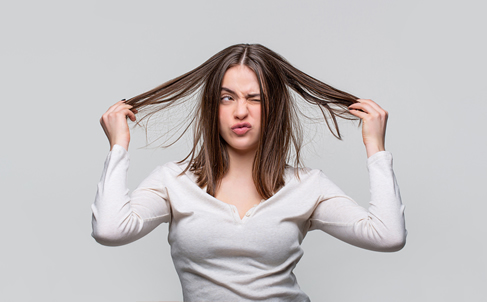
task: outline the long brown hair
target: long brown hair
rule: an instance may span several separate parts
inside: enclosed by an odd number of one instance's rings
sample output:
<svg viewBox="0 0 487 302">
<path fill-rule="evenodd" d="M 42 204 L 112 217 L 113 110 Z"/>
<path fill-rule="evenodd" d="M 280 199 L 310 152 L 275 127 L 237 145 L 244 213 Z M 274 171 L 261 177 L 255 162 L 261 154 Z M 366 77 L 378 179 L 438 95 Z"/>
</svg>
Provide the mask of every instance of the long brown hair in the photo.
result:
<svg viewBox="0 0 487 302">
<path fill-rule="evenodd" d="M 159 111 L 194 97 L 198 97 L 198 104 L 189 124 L 175 141 L 179 140 L 192 123 L 194 127 L 192 150 L 179 164 L 190 158 L 184 173 L 189 170 L 196 174 L 198 187 L 207 187 L 207 193 L 214 196 L 221 180 L 229 167 L 229 159 L 225 142 L 219 133 L 218 115 L 222 80 L 226 71 L 233 66 L 242 64 L 254 71 L 260 84 L 262 113 L 260 142 L 253 163 L 253 180 L 259 194 L 266 199 L 275 194 L 284 184 L 284 174 L 292 149 L 294 153 L 294 167 L 301 166 L 300 154 L 303 138 L 301 127 L 298 119 L 295 95 L 319 109 L 330 131 L 336 138 L 342 139 L 336 117 L 351 120 L 358 119 L 348 112 L 348 106 L 356 102 L 357 97 L 328 85 L 295 68 L 282 57 L 268 48 L 258 44 L 237 44 L 229 47 L 219 52 L 195 69 L 144 93 L 130 99 L 126 103 L 132 105 L 134 109 L 146 107 L 150 109 L 137 123 Z"/>
</svg>

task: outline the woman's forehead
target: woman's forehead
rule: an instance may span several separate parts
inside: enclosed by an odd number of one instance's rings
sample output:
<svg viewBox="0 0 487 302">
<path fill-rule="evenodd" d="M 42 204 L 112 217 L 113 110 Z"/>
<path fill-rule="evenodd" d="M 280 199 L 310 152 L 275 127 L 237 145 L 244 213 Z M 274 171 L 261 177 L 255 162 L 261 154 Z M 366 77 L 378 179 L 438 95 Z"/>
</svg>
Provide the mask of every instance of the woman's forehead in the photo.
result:
<svg viewBox="0 0 487 302">
<path fill-rule="evenodd" d="M 248 95 L 253 95 L 255 94 L 260 95 L 260 87 L 257 76 L 254 71 L 244 65 L 239 65 L 230 68 L 226 71 L 222 81 L 222 92 L 225 91 L 230 93 L 234 93 Z"/>
</svg>

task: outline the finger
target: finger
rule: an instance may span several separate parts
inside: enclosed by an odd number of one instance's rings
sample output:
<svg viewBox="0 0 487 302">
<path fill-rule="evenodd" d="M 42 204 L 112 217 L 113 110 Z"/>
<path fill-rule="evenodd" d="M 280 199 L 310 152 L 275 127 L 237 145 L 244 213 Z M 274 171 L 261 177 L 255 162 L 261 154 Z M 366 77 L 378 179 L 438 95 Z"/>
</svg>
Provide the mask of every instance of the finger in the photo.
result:
<svg viewBox="0 0 487 302">
<path fill-rule="evenodd" d="M 120 115 L 124 117 L 125 118 L 128 116 L 132 121 L 136 121 L 135 114 L 130 109 L 131 105 L 122 105 L 121 101 L 118 102 L 118 103 L 112 106 L 111 111 L 112 112 L 108 111 L 106 113 L 101 116 L 100 122 L 105 131 L 105 125 L 111 123 L 110 120 L 116 120 L 118 115 Z"/>
<path fill-rule="evenodd" d="M 363 119 L 367 117 L 368 115 L 367 113 L 358 109 L 350 108 L 350 113 L 360 118 L 361 119 Z"/>
<path fill-rule="evenodd" d="M 136 119 L 135 115 L 132 111 L 127 109 L 127 110 L 123 112 L 126 113 L 126 117 L 130 118 L 131 121 L 135 121 Z"/>
<path fill-rule="evenodd" d="M 118 106 L 124 102 L 124 100 L 121 100 L 110 106 L 106 113 L 110 113 L 114 111 Z"/>
<path fill-rule="evenodd" d="M 115 107 L 112 112 L 106 114 L 115 114 L 121 112 L 127 115 L 127 112 L 125 111 L 130 111 L 131 105 L 128 105 L 121 103 L 116 105 L 119 105 Z"/>
<path fill-rule="evenodd" d="M 375 102 L 369 99 L 360 99 L 361 102 L 368 104 L 372 107 L 378 112 L 381 114 L 387 114 L 387 112 Z"/>
<path fill-rule="evenodd" d="M 367 114 L 372 115 L 377 115 L 379 114 L 372 106 L 365 102 L 361 102 L 359 103 L 355 103 L 349 106 L 350 109 L 359 109 L 363 111 Z"/>
<path fill-rule="evenodd" d="M 125 99 L 120 101 L 119 101 L 113 105 L 108 109 L 106 113 L 110 113 L 118 111 L 118 109 L 122 107 L 123 108 L 130 108 L 134 106 L 130 105 L 129 105 L 125 103 Z"/>
<path fill-rule="evenodd" d="M 354 105 L 351 105 L 347 108 L 350 110 L 354 110 L 364 112 L 366 112 L 356 106 L 355 107 L 351 107 Z"/>
</svg>

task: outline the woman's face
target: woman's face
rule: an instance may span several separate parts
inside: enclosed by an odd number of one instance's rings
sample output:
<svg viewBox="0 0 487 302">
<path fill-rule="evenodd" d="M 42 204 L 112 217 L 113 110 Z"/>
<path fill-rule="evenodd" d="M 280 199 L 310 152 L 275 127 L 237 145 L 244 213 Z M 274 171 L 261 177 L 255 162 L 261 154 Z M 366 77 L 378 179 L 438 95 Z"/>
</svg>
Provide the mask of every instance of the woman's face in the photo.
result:
<svg viewBox="0 0 487 302">
<path fill-rule="evenodd" d="M 238 65 L 228 69 L 225 74 L 222 83 L 222 88 L 220 96 L 219 113 L 219 124 L 220 134 L 227 144 L 231 148 L 238 152 L 256 151 L 260 137 L 261 117 L 261 113 L 260 90 L 258 80 L 256 75 L 251 69 L 244 65 Z"/>
</svg>

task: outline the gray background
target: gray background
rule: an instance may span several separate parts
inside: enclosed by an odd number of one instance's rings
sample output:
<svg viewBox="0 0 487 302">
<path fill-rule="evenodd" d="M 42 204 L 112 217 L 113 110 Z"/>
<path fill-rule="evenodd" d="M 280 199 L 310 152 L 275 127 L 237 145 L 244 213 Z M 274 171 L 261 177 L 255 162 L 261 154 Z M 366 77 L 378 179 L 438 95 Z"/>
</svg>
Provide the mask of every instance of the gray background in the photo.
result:
<svg viewBox="0 0 487 302">
<path fill-rule="evenodd" d="M 91 206 L 109 147 L 99 122 L 101 115 L 118 100 L 136 95 L 195 67 L 226 46 L 243 42 L 263 44 L 283 55 L 298 68 L 325 82 L 363 98 L 373 99 L 390 113 L 386 148 L 394 154 L 394 167 L 406 208 L 406 220 L 409 233 L 406 247 L 398 253 L 386 254 L 367 251 L 347 245 L 321 232 L 310 232 L 304 242 L 305 255 L 295 271 L 302 289 L 315 301 L 485 301 L 487 276 L 485 212 L 486 159 L 485 113 L 487 109 L 485 87 L 486 54 L 485 31 L 487 26 L 481 1 L 217 1 L 31 1 L 2 3 L 0 7 L 2 126 L 0 168 L 2 203 L 1 232 L 0 301 L 159 301 L 182 300 L 181 289 L 170 256 L 167 241 L 167 225 L 162 225 L 146 237 L 127 246 L 112 248 L 99 245 L 91 237 Z M 343 123 L 344 141 L 334 140 L 322 125 L 305 157 L 306 166 L 321 169 L 348 194 L 366 207 L 369 197 L 365 153 L 359 129 L 351 123 Z M 142 128 L 132 130 L 130 184 L 131 190 L 158 165 L 181 158 L 188 150 L 185 142 L 167 150 L 143 149 L 146 137 Z"/>
</svg>

